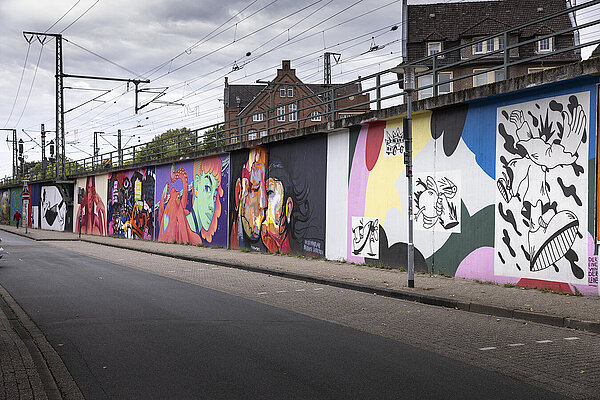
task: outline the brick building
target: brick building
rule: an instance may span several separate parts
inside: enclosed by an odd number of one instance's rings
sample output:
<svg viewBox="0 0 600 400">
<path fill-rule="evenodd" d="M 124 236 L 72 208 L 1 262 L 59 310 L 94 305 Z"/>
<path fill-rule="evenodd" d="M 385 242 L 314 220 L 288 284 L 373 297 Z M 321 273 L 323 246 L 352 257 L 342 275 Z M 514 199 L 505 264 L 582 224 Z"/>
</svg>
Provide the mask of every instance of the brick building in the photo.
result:
<svg viewBox="0 0 600 400">
<path fill-rule="evenodd" d="M 224 91 L 224 111 L 225 127 L 228 136 L 243 135 L 243 140 L 250 140 L 296 128 L 302 128 L 327 122 L 327 116 L 325 105 L 327 98 L 326 92 L 328 88 L 324 85 L 303 83 L 297 76 L 289 60 L 283 60 L 281 68 L 277 69 L 277 75 L 273 80 L 265 84 L 242 84 L 230 85 L 226 76 Z M 333 119 L 337 119 L 364 113 L 370 110 L 369 102 L 370 94 L 358 94 L 361 90 L 361 84 L 332 84 L 329 89 L 333 89 L 334 107 Z"/>
<path fill-rule="evenodd" d="M 459 65 L 445 69 L 439 74 L 438 82 L 448 82 L 438 86 L 438 93 L 443 94 L 495 82 L 504 79 L 504 71 L 500 69 L 480 74 L 453 82 L 448 81 L 455 78 L 503 64 L 504 52 L 500 52 L 469 61 L 471 58 L 505 48 L 505 39 L 503 35 L 484 41 L 476 42 L 478 38 L 482 38 L 544 17 L 566 9 L 567 5 L 565 0 L 501 0 L 493 1 L 408 5 L 408 33 L 407 48 L 409 61 L 415 61 L 442 51 L 472 42 L 476 43 L 456 51 L 441 55 L 436 60 L 438 67 L 464 61 Z M 547 57 L 509 67 L 509 73 L 511 77 L 522 75 L 581 60 L 578 52 L 572 50 L 559 53 L 553 53 L 557 50 L 573 46 L 577 39 L 573 32 L 569 32 L 532 42 L 509 51 L 509 62 L 547 54 Z M 514 44 L 559 32 L 573 26 L 569 14 L 565 14 L 509 33 L 508 40 L 510 44 Z M 419 77 L 418 87 L 433 84 L 433 75 Z M 433 87 L 419 92 L 419 99 L 433 96 Z M 418 64 L 432 66 L 431 58 Z"/>
</svg>

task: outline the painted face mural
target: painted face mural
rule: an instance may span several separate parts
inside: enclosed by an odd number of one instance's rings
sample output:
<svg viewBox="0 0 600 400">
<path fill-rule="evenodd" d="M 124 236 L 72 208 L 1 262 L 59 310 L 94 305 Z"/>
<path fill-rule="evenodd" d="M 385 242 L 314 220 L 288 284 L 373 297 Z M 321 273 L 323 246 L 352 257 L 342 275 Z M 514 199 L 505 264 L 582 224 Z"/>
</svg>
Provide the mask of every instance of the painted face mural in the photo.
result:
<svg viewBox="0 0 600 400">
<path fill-rule="evenodd" d="M 219 155 L 197 160 L 178 163 L 167 166 L 158 166 L 156 175 L 157 183 L 163 188 L 158 199 L 157 221 L 158 233 L 157 240 L 162 241 L 195 244 L 207 243 L 219 245 L 223 247 L 227 246 L 226 205 L 224 214 L 223 203 L 227 204 L 227 186 L 229 166 L 229 155 Z"/>
<path fill-rule="evenodd" d="M 286 143 L 269 146 L 268 153 L 265 147 L 257 147 L 232 155 L 232 162 L 237 170 L 236 183 L 236 196 L 231 203 L 233 211 L 230 217 L 230 247 L 235 248 L 250 248 L 256 251 L 264 251 L 274 253 L 292 253 L 313 256 L 324 256 L 324 207 L 310 207 L 314 204 L 324 205 L 326 158 L 326 141 L 324 136 L 319 138 L 303 139 L 302 145 Z"/>
<path fill-rule="evenodd" d="M 154 233 L 154 200 L 155 178 L 154 166 L 136 170 L 115 172 L 109 176 L 107 199 L 108 199 L 108 234 L 115 237 L 138 238 L 152 240 Z"/>
<path fill-rule="evenodd" d="M 1 222 L 6 224 L 10 222 L 10 190 L 6 190 L 1 193 L 1 197 L 0 202 L 1 200 L 0 209 L 0 217 L 2 221 Z"/>
<path fill-rule="evenodd" d="M 580 259 L 578 255 L 587 254 L 587 220 L 579 217 L 586 215 L 588 194 L 587 168 L 588 162 L 588 138 L 589 92 L 535 101 L 498 108 L 497 167 L 496 255 L 495 266 L 496 273 L 522 277 L 576 283 L 586 282 L 587 259 Z"/>
<path fill-rule="evenodd" d="M 80 228 L 82 233 L 101 235 L 105 235 L 106 217 L 106 212 L 104 203 L 99 195 L 96 191 L 96 182 L 94 176 L 89 176 L 86 180 L 85 192 L 81 203 L 77 211 L 76 220 L 76 231 L 78 232 Z"/>
<path fill-rule="evenodd" d="M 250 149 L 247 160 L 242 167 L 241 176 L 237 179 L 236 184 L 235 210 L 237 211 L 237 216 L 232 226 L 230 244 L 232 248 L 238 248 L 245 247 L 245 239 L 249 240 L 248 244 L 257 243 L 260 236 L 260 231 L 264 216 L 264 212 L 267 205 L 267 200 L 265 186 L 265 177 L 266 153 L 265 149 L 260 147 Z"/>
<path fill-rule="evenodd" d="M 187 220 L 192 231 L 199 233 L 204 240 L 210 243 L 217 229 L 218 220 L 221 215 L 221 211 L 222 207 L 221 202 L 224 192 L 222 185 L 222 176 L 223 162 L 219 156 L 215 156 L 195 161 L 194 166 L 194 176 L 193 191 L 191 211 L 187 216 Z"/>
</svg>

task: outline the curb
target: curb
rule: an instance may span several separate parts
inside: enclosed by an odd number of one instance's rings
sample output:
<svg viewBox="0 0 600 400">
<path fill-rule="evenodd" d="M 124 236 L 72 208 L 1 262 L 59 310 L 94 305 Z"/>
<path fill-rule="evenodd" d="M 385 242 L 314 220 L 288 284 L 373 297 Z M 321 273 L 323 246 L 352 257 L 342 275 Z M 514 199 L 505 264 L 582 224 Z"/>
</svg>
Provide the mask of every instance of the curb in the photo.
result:
<svg viewBox="0 0 600 400">
<path fill-rule="evenodd" d="M 36 239 L 24 234 L 7 231 L 37 241 L 79 241 L 162 256 L 189 261 L 200 262 L 213 265 L 232 268 L 314 283 L 392 298 L 416 302 L 428 305 L 455 309 L 474 313 L 514 319 L 554 326 L 587 331 L 600 334 L 600 322 L 588 321 L 542 313 L 538 313 L 525 310 L 508 308 L 470 302 L 466 302 L 403 290 L 378 288 L 337 280 L 317 277 L 291 272 L 274 270 L 195 256 L 189 256 L 161 251 L 141 249 L 119 244 L 103 243 L 85 238 L 49 239 Z"/>
</svg>

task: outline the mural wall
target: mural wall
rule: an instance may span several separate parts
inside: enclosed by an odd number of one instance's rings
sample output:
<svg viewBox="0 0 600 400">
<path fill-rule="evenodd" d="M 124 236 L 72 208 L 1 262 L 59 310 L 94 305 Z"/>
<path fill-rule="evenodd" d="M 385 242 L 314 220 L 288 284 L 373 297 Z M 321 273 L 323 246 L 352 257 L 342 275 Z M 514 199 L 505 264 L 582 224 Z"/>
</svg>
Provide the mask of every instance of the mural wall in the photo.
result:
<svg viewBox="0 0 600 400">
<path fill-rule="evenodd" d="M 107 235 L 107 229 L 106 199 L 107 187 L 107 175 L 97 175 L 78 179 L 74 188 L 74 205 L 73 209 L 74 231 L 88 234 L 101 235 Z"/>
<path fill-rule="evenodd" d="M 72 221 L 73 210 L 72 206 L 68 206 L 57 186 L 52 185 L 41 186 L 38 193 L 39 197 L 39 211 L 40 227 L 44 229 L 62 231 L 73 231 L 73 219 Z M 32 199 L 33 197 L 33 190 L 32 192 Z"/>
<path fill-rule="evenodd" d="M 158 166 L 156 170 L 156 189 L 154 210 L 156 231 L 156 240 L 161 241 L 194 244 L 203 244 L 227 247 L 227 219 L 229 199 L 229 154 L 225 154 L 199 159 Z"/>
<path fill-rule="evenodd" d="M 327 137 L 323 135 L 304 138 L 300 141 L 291 141 L 272 144 L 268 147 L 256 147 L 232 154 L 232 198 L 230 204 L 230 247 L 235 249 L 242 248 L 281 254 L 290 253 L 322 257 L 325 253 L 325 210 Z"/>
<path fill-rule="evenodd" d="M 40 184 L 30 184 L 30 193 L 31 197 L 30 202 L 30 212 L 31 228 L 40 228 L 40 206 Z M 72 216 L 72 209 L 70 214 Z"/>
<path fill-rule="evenodd" d="M 13 225 L 15 223 L 13 218 L 15 213 L 17 211 L 21 214 L 21 218 L 23 218 L 22 207 L 22 198 L 21 198 L 23 190 L 21 186 L 10 190 L 10 220 Z M 25 221 L 21 220 L 19 226 L 23 226 L 24 222 Z"/>
<path fill-rule="evenodd" d="M 596 169 L 596 125 L 597 95 L 595 79 L 581 79 L 573 82 L 433 111 L 417 113 L 413 120 L 413 214 L 416 269 L 474 279 L 534 287 L 546 287 L 570 293 L 599 294 L 588 269 L 588 256 L 594 256 Z M 407 255 L 407 181 L 402 147 L 396 146 L 397 138 L 403 136 L 401 118 L 371 123 L 350 131 L 346 143 L 337 147 L 349 146 L 348 205 L 346 229 L 347 248 L 345 256 L 349 261 L 405 267 Z M 334 167 L 329 159 L 328 169 Z"/>
<path fill-rule="evenodd" d="M 107 196 L 107 235 L 125 238 L 137 238 L 150 240 L 154 239 L 154 211 L 155 171 L 154 166 L 132 170 L 114 172 L 108 175 Z"/>
<path fill-rule="evenodd" d="M 9 224 L 12 218 L 10 214 L 10 189 L 0 191 L 0 223 Z"/>
</svg>

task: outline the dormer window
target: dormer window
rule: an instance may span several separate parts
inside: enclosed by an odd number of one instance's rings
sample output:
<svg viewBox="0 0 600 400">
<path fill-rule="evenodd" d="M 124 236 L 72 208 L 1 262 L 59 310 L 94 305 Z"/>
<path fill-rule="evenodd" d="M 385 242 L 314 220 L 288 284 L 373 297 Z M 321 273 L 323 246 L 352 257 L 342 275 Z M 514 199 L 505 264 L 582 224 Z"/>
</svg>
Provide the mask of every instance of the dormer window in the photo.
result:
<svg viewBox="0 0 600 400">
<path fill-rule="evenodd" d="M 498 37 L 492 38 L 486 40 L 482 40 L 475 43 L 472 47 L 473 54 L 483 54 L 494 51 L 499 50 L 503 50 L 505 45 L 503 35 Z"/>
<path fill-rule="evenodd" d="M 538 41 L 536 45 L 537 47 L 537 52 L 540 53 L 550 52 L 553 51 L 553 42 L 552 38 L 546 38 Z"/>
<path fill-rule="evenodd" d="M 427 56 L 429 56 L 433 55 L 442 51 L 442 43 L 440 42 L 428 42 L 427 45 Z"/>
</svg>

